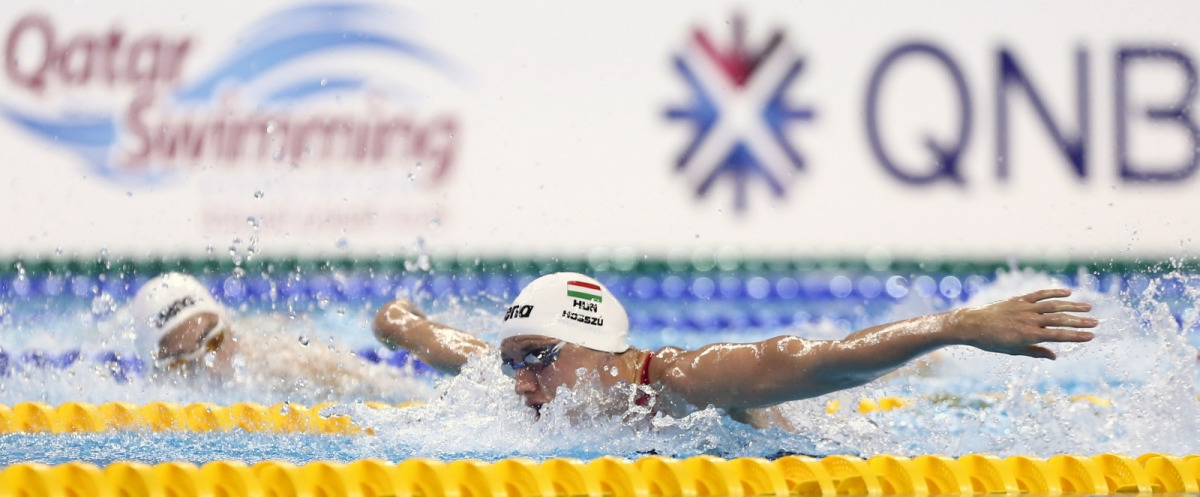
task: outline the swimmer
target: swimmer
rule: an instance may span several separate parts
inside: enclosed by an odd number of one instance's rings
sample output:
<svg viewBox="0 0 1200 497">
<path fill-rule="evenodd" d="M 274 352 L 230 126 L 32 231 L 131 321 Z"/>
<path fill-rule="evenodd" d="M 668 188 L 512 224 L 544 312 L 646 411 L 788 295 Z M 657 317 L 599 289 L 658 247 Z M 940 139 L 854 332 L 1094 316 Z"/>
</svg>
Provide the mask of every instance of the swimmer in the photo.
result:
<svg viewBox="0 0 1200 497">
<path fill-rule="evenodd" d="M 229 310 L 219 303 L 198 279 L 182 273 L 167 273 L 151 279 L 138 290 L 128 308 L 139 354 L 150 358 L 153 365 L 152 379 L 171 381 L 189 380 L 221 386 L 239 382 L 268 389 L 281 394 L 315 400 L 412 400 L 398 397 L 408 392 L 424 396 L 428 390 L 421 381 L 401 377 L 393 367 L 366 362 L 345 348 L 303 343 L 296 334 L 285 331 L 291 320 L 241 320 L 235 323 Z"/>
<path fill-rule="evenodd" d="M 1058 300 L 1071 295 L 1070 289 L 1047 289 L 978 307 L 964 308 L 863 329 L 840 340 L 816 341 L 785 335 L 753 343 L 716 343 L 690 351 L 670 346 L 655 351 L 635 349 L 627 344 L 629 322 L 625 309 L 612 293 L 595 279 L 577 273 L 556 273 L 539 277 L 523 289 L 505 312 L 500 329 L 500 353 L 504 373 L 515 380 L 515 390 L 537 416 L 542 406 L 553 400 L 560 385 L 572 389 L 579 379 L 577 370 L 598 371 L 602 385 L 609 388 L 619 383 L 652 386 L 656 398 L 638 397 L 638 404 L 654 403 L 654 411 L 676 415 L 687 414 L 683 409 L 712 406 L 722 409 L 734 419 L 760 427 L 780 421 L 768 409 L 784 402 L 815 397 L 867 383 L 919 357 L 949 345 L 967 345 L 991 352 L 1054 360 L 1056 354 L 1039 344 L 1057 342 L 1087 342 L 1095 335 L 1080 329 L 1097 327 L 1096 318 L 1067 314 L 1090 311 L 1089 303 Z M 379 309 L 373 327 L 376 337 L 388 347 L 408 349 L 437 370 L 456 375 L 471 356 L 490 353 L 495 349 L 474 335 L 431 321 L 409 301 L 398 298 Z"/>
</svg>

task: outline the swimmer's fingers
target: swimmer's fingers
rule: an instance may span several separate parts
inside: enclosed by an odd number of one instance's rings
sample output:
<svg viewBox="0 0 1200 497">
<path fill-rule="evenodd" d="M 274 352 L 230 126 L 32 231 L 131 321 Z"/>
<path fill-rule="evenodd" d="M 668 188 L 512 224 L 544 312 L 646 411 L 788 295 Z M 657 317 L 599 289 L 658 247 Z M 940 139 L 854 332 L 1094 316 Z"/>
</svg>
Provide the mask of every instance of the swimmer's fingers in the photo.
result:
<svg viewBox="0 0 1200 497">
<path fill-rule="evenodd" d="M 1015 355 L 1019 355 L 1043 359 L 1056 360 L 1056 354 L 1052 351 L 1044 347 L 1034 345 L 1026 347 L 1015 353 Z"/>
<path fill-rule="evenodd" d="M 1085 342 L 1094 338 L 1094 334 L 1089 332 L 1079 332 L 1062 329 L 1051 329 L 1041 329 L 1039 342 Z M 1044 359 L 1055 360 L 1057 355 L 1048 348 L 1037 345 L 1029 345 L 1010 353 L 1012 354 Z"/>
<path fill-rule="evenodd" d="M 1038 334 L 1038 342 L 1087 342 L 1094 338 L 1094 333 L 1083 331 L 1076 331 L 1067 329 L 1055 328 L 1044 328 Z"/>
<path fill-rule="evenodd" d="M 1071 290 L 1062 288 L 1055 288 L 1051 289 L 1046 289 L 1030 293 L 1018 298 L 1030 303 L 1036 303 L 1047 299 L 1067 297 L 1071 295 Z"/>
<path fill-rule="evenodd" d="M 1034 311 L 1045 314 L 1063 312 L 1089 312 L 1092 308 L 1091 304 L 1086 302 L 1079 302 L 1056 300 L 1049 300 L 1036 303 L 1034 306 Z"/>
<path fill-rule="evenodd" d="M 1040 325 L 1044 327 L 1058 327 L 1081 328 L 1094 328 L 1100 323 L 1096 318 L 1066 314 L 1055 313 L 1053 314 L 1041 314 L 1038 320 Z"/>
</svg>

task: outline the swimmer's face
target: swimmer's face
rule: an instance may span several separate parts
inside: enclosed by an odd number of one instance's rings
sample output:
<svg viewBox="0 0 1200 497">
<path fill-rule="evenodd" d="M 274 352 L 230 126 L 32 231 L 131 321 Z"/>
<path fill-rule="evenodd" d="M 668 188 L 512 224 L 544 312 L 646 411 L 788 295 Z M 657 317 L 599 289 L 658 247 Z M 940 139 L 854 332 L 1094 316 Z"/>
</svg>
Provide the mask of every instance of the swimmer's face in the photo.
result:
<svg viewBox="0 0 1200 497">
<path fill-rule="evenodd" d="M 572 389 L 578 381 L 577 371 L 581 368 L 592 369 L 600 368 L 597 356 L 603 354 L 549 337 L 529 335 L 522 335 L 508 338 L 502 341 L 500 349 L 502 360 L 508 365 L 518 364 L 518 368 L 512 370 L 515 383 L 515 392 L 523 397 L 526 405 L 539 411 L 542 405 L 553 400 L 557 389 L 562 385 Z M 543 358 L 547 364 L 519 367 L 528 358 Z M 555 352 L 554 348 L 560 344 L 562 348 Z"/>
<path fill-rule="evenodd" d="M 184 367 L 207 354 L 218 352 L 225 344 L 228 333 L 227 327 L 223 326 L 217 314 L 205 312 L 188 319 L 169 331 L 160 339 L 158 348 L 155 354 L 158 363 L 169 369 L 176 369 Z"/>
</svg>

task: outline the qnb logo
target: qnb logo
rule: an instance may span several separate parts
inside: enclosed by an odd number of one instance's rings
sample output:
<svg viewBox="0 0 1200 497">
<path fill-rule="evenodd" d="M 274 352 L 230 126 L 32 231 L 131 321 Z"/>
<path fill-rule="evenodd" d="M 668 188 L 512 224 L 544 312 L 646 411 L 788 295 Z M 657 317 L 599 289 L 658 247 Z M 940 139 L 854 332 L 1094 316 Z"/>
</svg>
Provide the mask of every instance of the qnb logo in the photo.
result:
<svg viewBox="0 0 1200 497">
<path fill-rule="evenodd" d="M 666 112 L 667 120 L 689 124 L 694 134 L 676 161 L 676 170 L 686 175 L 693 184 L 697 196 L 706 196 L 718 181 L 727 181 L 733 184 L 736 211 L 746 210 L 748 191 L 752 182 L 761 182 L 777 197 L 784 198 L 790 178 L 804 167 L 803 157 L 788 135 L 791 125 L 814 118 L 813 109 L 789 102 L 788 94 L 803 69 L 803 59 L 790 50 L 781 31 L 775 30 L 757 51 L 747 45 L 745 23 L 739 15 L 732 18 L 732 40 L 729 46 L 719 49 L 704 30 L 696 29 L 689 44 L 674 59 L 674 67 L 692 92 L 688 105 L 669 107 Z"/>
<path fill-rule="evenodd" d="M 275 170 L 282 164 L 295 168 L 379 170 L 423 164 L 432 183 L 438 182 L 453 165 L 460 125 L 453 113 L 412 105 L 424 99 L 392 66 L 456 82 L 462 73 L 451 61 L 406 36 L 404 19 L 388 7 L 362 3 L 296 5 L 270 15 L 250 27 L 220 62 L 201 72 L 187 70 L 199 44 L 192 35 L 148 27 L 132 31 L 121 27 L 66 30 L 49 15 L 33 12 L 17 20 L 3 37 L 5 62 L 4 76 L 15 89 L 0 100 L 0 115 L 21 128 L 79 156 L 96 175 L 123 183 L 152 183 L 188 169 Z M 87 112 L 64 105 L 85 99 Z"/>
</svg>

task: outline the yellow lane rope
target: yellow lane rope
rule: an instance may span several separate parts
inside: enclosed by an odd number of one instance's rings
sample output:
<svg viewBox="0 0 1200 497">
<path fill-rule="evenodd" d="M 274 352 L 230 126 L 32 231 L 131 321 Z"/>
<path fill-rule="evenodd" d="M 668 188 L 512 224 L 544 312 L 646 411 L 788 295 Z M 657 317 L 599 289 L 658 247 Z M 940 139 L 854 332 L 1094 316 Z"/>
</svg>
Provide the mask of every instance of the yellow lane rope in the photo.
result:
<svg viewBox="0 0 1200 497">
<path fill-rule="evenodd" d="M 793 455 L 770 461 L 759 458 L 724 459 L 705 455 L 676 459 L 652 455 L 635 461 L 609 456 L 586 461 L 561 457 L 540 462 L 516 457 L 491 463 L 474 460 L 442 461 L 418 458 L 393 463 L 370 459 L 347 463 L 317 461 L 298 466 L 287 462 L 267 461 L 251 465 L 235 461 L 214 461 L 199 466 L 184 462 L 169 462 L 152 465 L 121 461 L 102 468 L 81 461 L 50 466 L 38 463 L 18 463 L 0 470 L 0 496 L 133 496 L 152 495 L 221 497 L 302 495 L 339 496 L 502 497 L 557 497 L 844 496 L 1027 494 L 1047 495 L 1149 493 L 1195 493 L 1199 491 L 1200 457 L 1151 453 L 1135 458 L 1123 454 L 1059 455 L 1048 458 L 975 454 L 954 458 L 942 455 L 925 455 L 913 458 L 884 454 L 866 459 L 844 455 L 815 458 Z"/>
<path fill-rule="evenodd" d="M 345 416 L 321 416 L 320 411 L 333 403 L 325 403 L 310 407 L 285 403 L 266 406 L 253 402 L 245 402 L 222 406 L 206 403 L 180 404 L 168 402 L 152 402 L 141 406 L 124 402 L 110 402 L 99 405 L 83 402 L 69 402 L 54 406 L 39 402 L 22 402 L 11 407 L 0 404 L 0 434 L 19 433 L 92 433 L 117 430 L 219 432 L 238 430 L 250 432 L 352 434 L 363 432 Z M 913 399 L 901 397 L 881 397 L 877 399 L 860 398 L 854 411 L 863 414 L 907 408 L 914 403 Z M 1070 402 L 1088 402 L 1099 408 L 1108 408 L 1111 403 L 1108 399 L 1087 395 L 1077 395 L 1070 397 Z M 419 405 L 419 401 L 394 405 L 367 401 L 368 406 L 379 408 Z M 838 413 L 842 408 L 839 400 L 833 399 L 824 407 L 828 414 Z"/>
<path fill-rule="evenodd" d="M 240 429 L 249 432 L 349 434 L 362 432 L 347 416 L 321 416 L 320 411 L 333 403 L 319 404 L 310 408 L 301 405 L 281 403 L 267 407 L 253 402 L 236 403 L 226 407 L 207 403 L 193 403 L 186 406 L 168 402 L 153 402 L 140 406 L 124 402 L 112 402 L 96 405 L 84 402 L 67 402 L 56 407 L 38 402 L 23 402 L 11 407 L 0 405 L 0 434 L 15 433 L 92 433 L 117 430 L 220 432 Z M 387 404 L 368 402 L 369 407 L 393 407 Z M 404 407 L 417 403 L 403 403 L 395 407 Z"/>
</svg>

